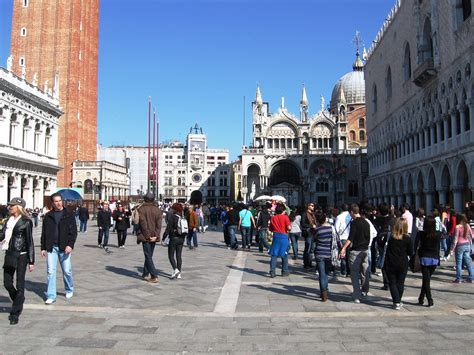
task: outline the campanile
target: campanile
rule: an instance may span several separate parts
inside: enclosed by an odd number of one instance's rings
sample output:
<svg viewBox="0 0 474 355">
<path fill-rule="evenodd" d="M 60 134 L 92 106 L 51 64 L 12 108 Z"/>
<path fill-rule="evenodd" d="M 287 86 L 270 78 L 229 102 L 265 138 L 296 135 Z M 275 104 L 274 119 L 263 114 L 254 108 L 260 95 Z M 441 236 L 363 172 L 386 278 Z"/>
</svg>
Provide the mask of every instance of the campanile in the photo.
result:
<svg viewBox="0 0 474 355">
<path fill-rule="evenodd" d="M 73 160 L 96 160 L 97 132 L 98 43 L 99 21 L 99 0 L 14 0 L 11 41 L 12 70 L 19 76 L 24 75 L 27 81 L 34 83 L 43 90 L 52 91 L 56 83 L 61 107 L 64 113 L 60 120 L 58 139 L 58 154 L 59 164 L 62 169 L 58 174 L 58 187 L 70 186 L 72 178 L 71 172 Z"/>
</svg>

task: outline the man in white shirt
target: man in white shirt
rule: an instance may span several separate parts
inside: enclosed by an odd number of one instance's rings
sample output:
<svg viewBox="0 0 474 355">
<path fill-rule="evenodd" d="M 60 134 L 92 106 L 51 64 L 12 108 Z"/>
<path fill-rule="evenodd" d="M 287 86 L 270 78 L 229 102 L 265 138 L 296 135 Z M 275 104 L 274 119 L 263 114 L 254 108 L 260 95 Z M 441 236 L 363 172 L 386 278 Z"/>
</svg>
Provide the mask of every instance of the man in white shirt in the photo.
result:
<svg viewBox="0 0 474 355">
<path fill-rule="evenodd" d="M 349 206 L 347 204 L 343 204 L 341 207 L 342 212 L 337 216 L 334 225 L 335 229 L 341 240 L 342 245 L 344 245 L 348 238 L 350 230 L 350 224 L 352 219 L 350 214 L 348 210 L 349 210 Z M 347 277 L 350 275 L 350 271 L 349 267 L 348 256 L 341 260 L 341 274 Z"/>
</svg>

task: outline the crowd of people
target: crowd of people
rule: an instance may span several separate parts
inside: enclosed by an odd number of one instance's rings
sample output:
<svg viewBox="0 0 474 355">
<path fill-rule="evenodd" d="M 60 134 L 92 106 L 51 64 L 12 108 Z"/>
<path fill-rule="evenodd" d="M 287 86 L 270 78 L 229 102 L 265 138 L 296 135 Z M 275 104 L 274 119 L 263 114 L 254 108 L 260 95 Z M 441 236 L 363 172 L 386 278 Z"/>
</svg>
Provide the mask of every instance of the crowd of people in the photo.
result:
<svg viewBox="0 0 474 355">
<path fill-rule="evenodd" d="M 409 270 L 423 274 L 418 301 L 419 305 L 435 306 L 430 285 L 431 278 L 439 265 L 454 255 L 456 274 L 453 283 L 472 283 L 474 272 L 472 264 L 473 250 L 474 204 L 470 203 L 462 213 L 457 213 L 448 206 L 441 207 L 428 214 L 422 209 L 413 212 L 406 203 L 397 209 L 384 203 L 376 207 L 366 203 L 347 205 L 325 210 L 309 202 L 303 210 L 291 209 L 281 202 L 269 201 L 261 205 L 248 205 L 237 203 L 225 206 L 212 206 L 200 204 L 159 204 L 152 193 L 146 193 L 142 204 L 126 206 L 118 201 L 111 206 L 108 201 L 100 201 L 96 218 L 98 229 L 98 246 L 107 250 L 111 229 L 117 233 L 117 248 L 125 248 L 128 229 L 132 228 L 137 244 L 141 244 L 144 256 L 143 279 L 151 283 L 158 283 L 158 273 L 153 260 L 154 251 L 157 243 L 167 247 L 172 279 L 182 279 L 182 252 L 185 245 L 192 249 L 198 248 L 198 233 L 205 233 L 209 225 L 215 230 L 222 226 L 224 242 L 229 250 L 250 250 L 253 246 L 270 255 L 268 277 L 275 278 L 278 260 L 281 264 L 281 276 L 286 277 L 290 275 L 288 259 L 302 260 L 302 268 L 309 270 L 315 268 L 318 276 L 320 296 L 323 303 L 331 298 L 329 291 L 329 276 L 351 277 L 353 302 L 358 303 L 369 293 L 371 275 L 375 274 L 383 279 L 382 289 L 390 291 L 394 309 L 401 309 L 406 276 Z M 0 206 L 0 218 L 3 222 L 0 237 L 1 249 L 5 251 L 4 266 L 4 284 L 13 302 L 9 318 L 11 324 L 17 324 L 23 308 L 26 270 L 33 271 L 35 263 L 33 228 L 40 224 L 34 219 L 41 218 L 41 256 L 47 259 L 47 278 L 46 305 L 56 302 L 56 279 L 57 263 L 61 264 L 66 299 L 74 296 L 74 287 L 71 258 L 78 232 L 86 232 L 90 217 L 88 207 L 80 205 L 73 209 L 65 207 L 60 194 L 51 195 L 51 210 L 27 210 L 23 198 L 13 198 L 6 209 Z M 304 241 L 304 249 L 301 254 L 298 244 Z M 467 269 L 468 277 L 463 279 L 463 268 Z M 241 238 L 239 247 L 238 232 Z"/>
</svg>

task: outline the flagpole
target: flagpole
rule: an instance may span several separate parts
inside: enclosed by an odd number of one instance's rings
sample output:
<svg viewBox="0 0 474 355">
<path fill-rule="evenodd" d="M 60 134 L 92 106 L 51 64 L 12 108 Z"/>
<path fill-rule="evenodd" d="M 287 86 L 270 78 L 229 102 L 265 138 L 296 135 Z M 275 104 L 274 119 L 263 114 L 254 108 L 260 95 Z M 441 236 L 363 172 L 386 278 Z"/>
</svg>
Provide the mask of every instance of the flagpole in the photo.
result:
<svg viewBox="0 0 474 355">
<path fill-rule="evenodd" d="M 149 96 L 148 109 L 148 162 L 147 160 L 148 166 L 147 185 L 147 192 L 150 191 L 150 151 L 151 127 L 151 96 Z"/>
</svg>

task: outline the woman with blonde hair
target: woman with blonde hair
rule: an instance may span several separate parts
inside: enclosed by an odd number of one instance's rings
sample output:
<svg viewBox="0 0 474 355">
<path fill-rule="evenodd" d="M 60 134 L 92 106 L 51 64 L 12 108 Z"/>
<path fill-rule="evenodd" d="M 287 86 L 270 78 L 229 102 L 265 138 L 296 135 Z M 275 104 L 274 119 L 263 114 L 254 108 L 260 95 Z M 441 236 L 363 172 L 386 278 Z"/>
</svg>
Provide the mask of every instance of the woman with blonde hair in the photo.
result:
<svg viewBox="0 0 474 355">
<path fill-rule="evenodd" d="M 408 258 L 411 253 L 411 242 L 410 237 L 408 234 L 408 224 L 405 218 L 398 218 L 396 221 L 391 234 L 385 242 L 386 246 L 384 244 L 385 252 L 384 270 L 388 281 L 394 309 L 400 310 L 402 306 L 401 300 L 404 292 L 404 284 L 408 269 Z"/>
<path fill-rule="evenodd" d="M 24 294 L 25 277 L 27 266 L 30 272 L 34 270 L 35 257 L 33 239 L 33 223 L 25 210 L 26 201 L 21 198 L 14 198 L 8 203 L 10 216 L 0 232 L 0 241 L 1 249 L 5 251 L 4 268 L 4 285 L 7 290 L 12 301 L 12 306 L 9 318 L 11 326 L 17 324 L 21 313 L 23 309 L 23 304 L 25 299 Z M 13 280 L 16 272 L 16 288 Z"/>
</svg>

